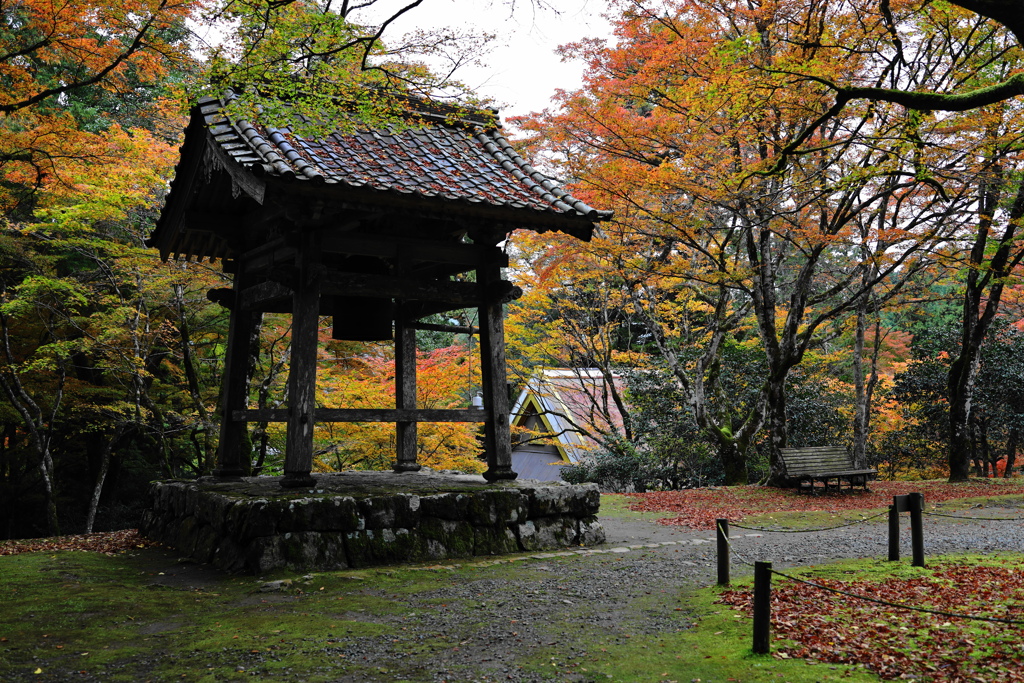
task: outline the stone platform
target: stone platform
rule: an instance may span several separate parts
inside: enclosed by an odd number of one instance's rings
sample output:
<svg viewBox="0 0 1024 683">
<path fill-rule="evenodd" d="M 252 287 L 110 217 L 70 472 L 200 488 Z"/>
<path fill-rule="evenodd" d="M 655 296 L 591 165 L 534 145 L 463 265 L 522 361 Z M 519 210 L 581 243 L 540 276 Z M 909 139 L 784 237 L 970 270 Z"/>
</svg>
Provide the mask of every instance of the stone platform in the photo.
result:
<svg viewBox="0 0 1024 683">
<path fill-rule="evenodd" d="M 315 489 L 282 489 L 279 477 L 249 477 L 233 483 L 212 479 L 155 481 L 151 489 L 153 507 L 144 516 L 139 529 L 144 536 L 171 546 L 188 557 L 232 572 L 261 573 L 280 567 L 296 570 L 332 569 L 430 561 L 601 544 L 606 536 L 596 517 L 600 502 L 598 487 L 592 484 L 580 486 L 528 480 L 488 482 L 479 476 L 424 471 L 403 473 L 357 471 L 316 475 Z"/>
</svg>

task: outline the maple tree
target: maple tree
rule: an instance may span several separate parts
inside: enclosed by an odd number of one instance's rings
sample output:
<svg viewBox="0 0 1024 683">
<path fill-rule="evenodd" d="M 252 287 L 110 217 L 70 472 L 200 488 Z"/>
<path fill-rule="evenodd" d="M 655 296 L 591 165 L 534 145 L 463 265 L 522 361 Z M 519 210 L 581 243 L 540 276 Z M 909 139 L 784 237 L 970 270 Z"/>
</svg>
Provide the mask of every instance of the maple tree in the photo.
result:
<svg viewBox="0 0 1024 683">
<path fill-rule="evenodd" d="M 627 453 L 635 445 L 629 404 L 624 393 L 625 385 L 616 379 L 616 367 L 634 362 L 636 355 L 630 336 L 628 300 L 622 295 L 616 273 L 607 269 L 600 253 L 588 246 L 581 247 L 578 239 L 524 232 L 516 235 L 514 243 L 518 261 L 528 264 L 517 273 L 517 281 L 524 286 L 524 297 L 509 307 L 506 337 L 511 376 L 521 385 L 526 385 L 540 368 L 569 368 L 580 386 L 590 386 L 599 390 L 575 392 L 581 403 L 572 411 L 560 413 L 560 417 L 575 430 L 608 452 Z M 592 371 L 600 375 L 599 387 L 589 375 Z"/>
<path fill-rule="evenodd" d="M 539 137 L 533 143 L 559 156 L 588 202 L 616 209 L 617 220 L 590 249 L 621 265 L 621 286 L 660 356 L 670 367 L 703 429 L 717 444 L 731 481 L 743 481 L 744 454 L 764 424 L 770 429 L 773 480 L 783 477 L 776 454 L 787 442 L 786 384 L 791 371 L 820 340 L 823 329 L 873 300 L 875 308 L 897 295 L 906 279 L 933 262 L 927 256 L 963 226 L 961 215 L 973 200 L 973 185 L 950 173 L 939 182 L 919 171 L 926 160 L 913 140 L 939 125 L 897 108 L 859 109 L 815 133 L 814 150 L 783 167 L 775 167 L 789 136 L 806 124 L 826 95 L 819 83 L 786 81 L 777 71 L 812 67 L 818 75 L 841 71 L 870 77 L 873 64 L 853 50 L 869 55 L 875 37 L 844 7 L 765 4 L 710 6 L 692 1 L 653 6 L 629 1 L 617 25 L 618 47 L 585 43 L 569 49 L 590 63 L 584 90 L 561 95 L 561 110 L 522 123 Z M 728 340 L 747 338 L 756 329 L 766 361 L 762 398 L 735 415 L 727 401 L 714 402 L 710 395 L 720 392 L 721 351 Z M 946 155 L 930 149 L 936 163 L 957 164 L 959 151 Z M 850 58 L 838 60 L 830 45 L 849 46 Z M 696 342 L 703 351 L 697 358 L 678 350 Z M 692 333 L 683 343 L 681 330 Z"/>
<path fill-rule="evenodd" d="M 225 88 L 234 88 L 237 96 L 225 110 L 231 116 L 310 132 L 372 124 L 404 125 L 395 114 L 401 107 L 399 96 L 405 92 L 426 97 L 456 98 L 466 103 L 477 99 L 452 76 L 459 66 L 477 58 L 491 37 L 451 28 L 414 31 L 406 36 L 396 36 L 388 29 L 396 20 L 420 7 L 424 0 L 412 0 L 397 6 L 377 0 L 356 3 L 327 0 L 233 0 L 213 3 L 200 12 L 201 22 L 220 28 L 221 39 L 205 45 L 205 76 L 193 96 L 201 94 L 220 95 Z M 422 60 L 429 59 L 434 68 L 428 68 Z"/>
<path fill-rule="evenodd" d="M 921 149 L 950 143 L 949 132 L 965 125 L 989 137 L 975 167 L 979 200 L 973 237 L 964 237 L 969 256 L 964 265 L 969 273 L 962 297 L 961 346 L 947 377 L 947 395 L 950 409 L 948 462 L 950 480 L 962 480 L 968 477 L 972 402 L 982 347 L 1009 278 L 1024 257 L 1018 238 L 1020 221 L 1024 213 L 1024 187 L 1017 178 L 1019 165 L 1020 96 L 1024 94 L 1024 74 L 1021 70 L 1021 49 L 1024 44 L 1024 26 L 1018 4 L 1010 0 L 950 0 L 949 4 L 879 2 L 874 12 L 880 42 L 889 48 L 875 51 L 878 77 L 874 82 L 789 70 L 785 71 L 799 79 L 808 79 L 825 86 L 835 99 L 786 143 L 775 166 L 776 170 L 814 146 L 810 143 L 816 131 L 857 102 L 897 104 L 921 117 L 931 117 L 933 112 L 949 112 L 939 136 L 921 136 L 916 143 Z M 927 70 L 918 69 L 924 49 L 935 51 L 926 61 L 935 65 Z"/>
<path fill-rule="evenodd" d="M 391 469 L 395 449 L 395 425 L 391 423 L 326 423 L 317 426 L 320 443 L 327 443 L 317 451 L 315 467 L 322 471 L 338 471 L 346 469 Z M 417 408 L 468 408 L 473 386 L 479 386 L 479 363 L 471 364 L 465 345 L 452 346 L 417 352 Z M 362 367 L 357 371 L 332 372 L 330 366 L 318 375 L 318 383 L 325 387 L 324 402 L 326 407 L 393 408 L 395 400 L 395 385 L 393 344 L 376 348 L 376 352 L 363 355 L 359 360 Z M 483 449 L 477 438 L 477 425 L 469 423 L 420 423 L 417 430 L 417 463 L 435 469 L 481 473 L 486 467 L 479 457 Z"/>
<path fill-rule="evenodd" d="M 330 339 L 330 326 L 321 328 L 317 381 L 317 406 L 327 408 L 393 408 L 395 403 L 394 348 L 391 342 L 374 343 L 342 342 Z M 387 470 L 393 467 L 396 434 L 394 424 L 377 422 L 359 423 L 324 422 L 316 424 L 314 431 L 314 470 L 321 472 L 334 472 L 352 469 Z M 419 350 L 417 360 L 417 405 L 421 408 L 466 408 L 471 400 L 473 387 L 479 386 L 479 363 L 471 360 L 472 350 L 459 342 L 450 345 Z M 455 470 L 479 474 L 485 469 L 475 423 L 419 423 L 417 433 L 417 457 L 419 464 L 438 470 Z M 289 353 L 290 333 L 287 322 L 268 315 L 263 327 L 263 349 L 252 384 L 253 398 L 260 408 L 279 406 L 286 398 L 286 378 L 281 371 Z M 276 474 L 281 470 L 285 432 L 283 423 L 256 424 L 252 435 L 257 444 L 251 463 L 255 474 Z"/>
<path fill-rule="evenodd" d="M 993 323 L 981 352 L 969 428 L 969 461 L 974 464 L 974 475 L 979 476 L 1012 475 L 1018 448 L 1024 402 L 1024 376 L 1019 359 L 1024 339 L 1020 331 L 1005 318 L 998 318 Z M 894 393 L 903 403 L 908 414 L 906 433 L 910 436 L 922 434 L 947 448 L 949 414 L 946 386 L 950 365 L 955 361 L 959 338 L 954 330 L 923 330 L 916 335 L 912 348 L 913 358 L 904 371 L 896 375 Z"/>
<path fill-rule="evenodd" d="M 103 154 L 105 135 L 82 120 L 93 114 L 76 95 L 88 90 L 124 95 L 166 77 L 175 64 L 184 60 L 188 50 L 182 25 L 190 10 L 187 3 L 164 0 L 141 0 L 134 2 L 100 0 L 63 4 L 29 1 L 0 6 L 0 195 L 0 211 L 23 219 L 30 215 L 37 192 L 59 188 L 68 166 L 109 162 Z"/>
<path fill-rule="evenodd" d="M 92 481 L 85 527 L 91 528 L 107 474 L 128 445 L 142 446 L 148 441 L 156 460 L 152 465 L 171 475 L 183 470 L 168 441 L 187 435 L 190 430 L 208 431 L 211 389 L 185 379 L 195 373 L 203 346 L 189 331 L 208 308 L 204 291 L 219 280 L 219 274 L 203 269 L 156 262 L 142 244 L 147 226 L 139 214 L 154 200 L 150 192 L 169 174 L 171 153 L 166 149 L 161 173 L 148 147 L 137 156 L 122 148 L 125 183 L 140 183 L 135 197 L 112 181 L 105 183 L 110 195 L 97 192 L 87 178 L 76 175 L 78 195 L 44 196 L 47 205 L 36 210 L 40 222 L 24 225 L 6 240 L 19 268 L 6 271 L 0 312 L 5 350 L 0 379 L 10 405 L 20 412 L 40 462 L 40 472 L 48 489 L 54 488 L 53 448 L 61 449 L 63 474 L 76 483 Z M 84 447 L 87 455 L 83 472 L 75 458 Z M 17 454 L 20 438 L 9 438 L 7 447 Z M 148 181 L 138 168 L 154 171 Z M 197 468 L 206 469 L 200 452 Z M 201 418 L 189 427 L 193 413 Z"/>
</svg>

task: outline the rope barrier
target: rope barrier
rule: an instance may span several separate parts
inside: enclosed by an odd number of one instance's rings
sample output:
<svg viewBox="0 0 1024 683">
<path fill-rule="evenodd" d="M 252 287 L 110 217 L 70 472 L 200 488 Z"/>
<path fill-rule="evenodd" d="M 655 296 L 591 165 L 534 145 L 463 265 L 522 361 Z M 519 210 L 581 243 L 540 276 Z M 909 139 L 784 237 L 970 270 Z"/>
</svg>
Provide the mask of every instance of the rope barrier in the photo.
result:
<svg viewBox="0 0 1024 683">
<path fill-rule="evenodd" d="M 1008 624 L 1013 625 L 1024 625 L 1024 620 L 1018 620 L 995 617 L 989 617 L 978 615 L 970 615 L 907 605 L 861 595 L 826 586 L 810 581 L 789 575 L 774 569 L 770 569 L 771 573 L 781 576 L 788 579 L 834 593 L 895 608 L 932 614 L 948 617 Z"/>
<path fill-rule="evenodd" d="M 741 562 L 750 566 L 754 566 L 754 562 L 747 560 L 741 553 L 737 552 L 731 542 L 731 538 L 726 534 L 722 535 L 728 546 L 730 551 L 730 557 L 735 554 Z M 717 528 L 720 535 L 722 532 L 722 526 L 718 523 Z"/>
<path fill-rule="evenodd" d="M 835 526 L 829 527 L 802 529 L 793 530 L 752 527 L 730 522 L 730 526 L 747 530 L 775 533 L 799 533 L 825 531 L 848 527 L 872 520 L 888 514 L 887 510 L 874 515 L 851 522 Z"/>
<path fill-rule="evenodd" d="M 924 511 L 923 514 L 925 515 L 968 520 L 991 521 L 1024 521 L 1024 517 L 1011 518 L 999 517 L 1001 518 L 989 517 L 967 516 L 954 515 L 935 512 L 930 512 Z"/>
</svg>

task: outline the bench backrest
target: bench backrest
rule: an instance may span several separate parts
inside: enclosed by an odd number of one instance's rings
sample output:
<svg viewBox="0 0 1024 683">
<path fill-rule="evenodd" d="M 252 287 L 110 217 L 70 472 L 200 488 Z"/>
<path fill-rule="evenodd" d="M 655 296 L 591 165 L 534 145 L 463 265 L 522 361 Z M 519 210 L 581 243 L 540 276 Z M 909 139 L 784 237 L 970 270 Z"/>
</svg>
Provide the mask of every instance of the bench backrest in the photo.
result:
<svg viewBox="0 0 1024 683">
<path fill-rule="evenodd" d="M 784 448 L 779 451 L 788 476 L 814 475 L 820 473 L 850 470 L 855 468 L 851 456 L 844 447 L 809 447 L 805 448 Z"/>
</svg>

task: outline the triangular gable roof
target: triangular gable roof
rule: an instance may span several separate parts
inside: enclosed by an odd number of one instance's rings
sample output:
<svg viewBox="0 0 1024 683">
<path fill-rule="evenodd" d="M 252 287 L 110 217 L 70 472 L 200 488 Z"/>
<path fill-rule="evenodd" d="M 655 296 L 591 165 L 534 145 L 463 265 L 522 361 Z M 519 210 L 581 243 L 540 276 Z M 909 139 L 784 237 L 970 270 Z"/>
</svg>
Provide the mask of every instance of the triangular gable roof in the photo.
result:
<svg viewBox="0 0 1024 683">
<path fill-rule="evenodd" d="M 406 118 L 414 127 L 399 131 L 387 129 L 335 132 L 318 139 L 302 137 L 288 129 L 229 119 L 223 110 L 232 99 L 231 93 L 221 98 L 205 97 L 194 108 L 171 192 L 149 245 L 159 247 L 163 258 L 232 258 L 232 233 L 246 226 L 232 226 L 232 216 L 252 212 L 252 204 L 264 206 L 287 197 L 309 207 L 345 205 L 346 210 L 404 211 L 408 214 L 473 220 L 491 226 L 498 236 L 519 228 L 562 231 L 588 241 L 596 222 L 611 219 L 611 212 L 594 209 L 561 188 L 556 181 L 537 170 L 516 153 L 502 133 L 496 114 L 463 110 L 409 98 Z"/>
<path fill-rule="evenodd" d="M 547 369 L 535 376 L 523 387 L 510 412 L 510 424 L 515 427 L 536 411 L 549 433 L 554 434 L 555 444 L 563 458 L 569 462 L 577 462 L 583 455 L 600 447 L 598 443 L 579 431 L 580 428 L 595 431 L 622 430 L 623 418 L 611 396 L 604 376 L 599 370 L 591 368 L 573 369 Z M 615 387 L 622 395 L 625 383 L 617 376 L 612 376 Z"/>
</svg>

